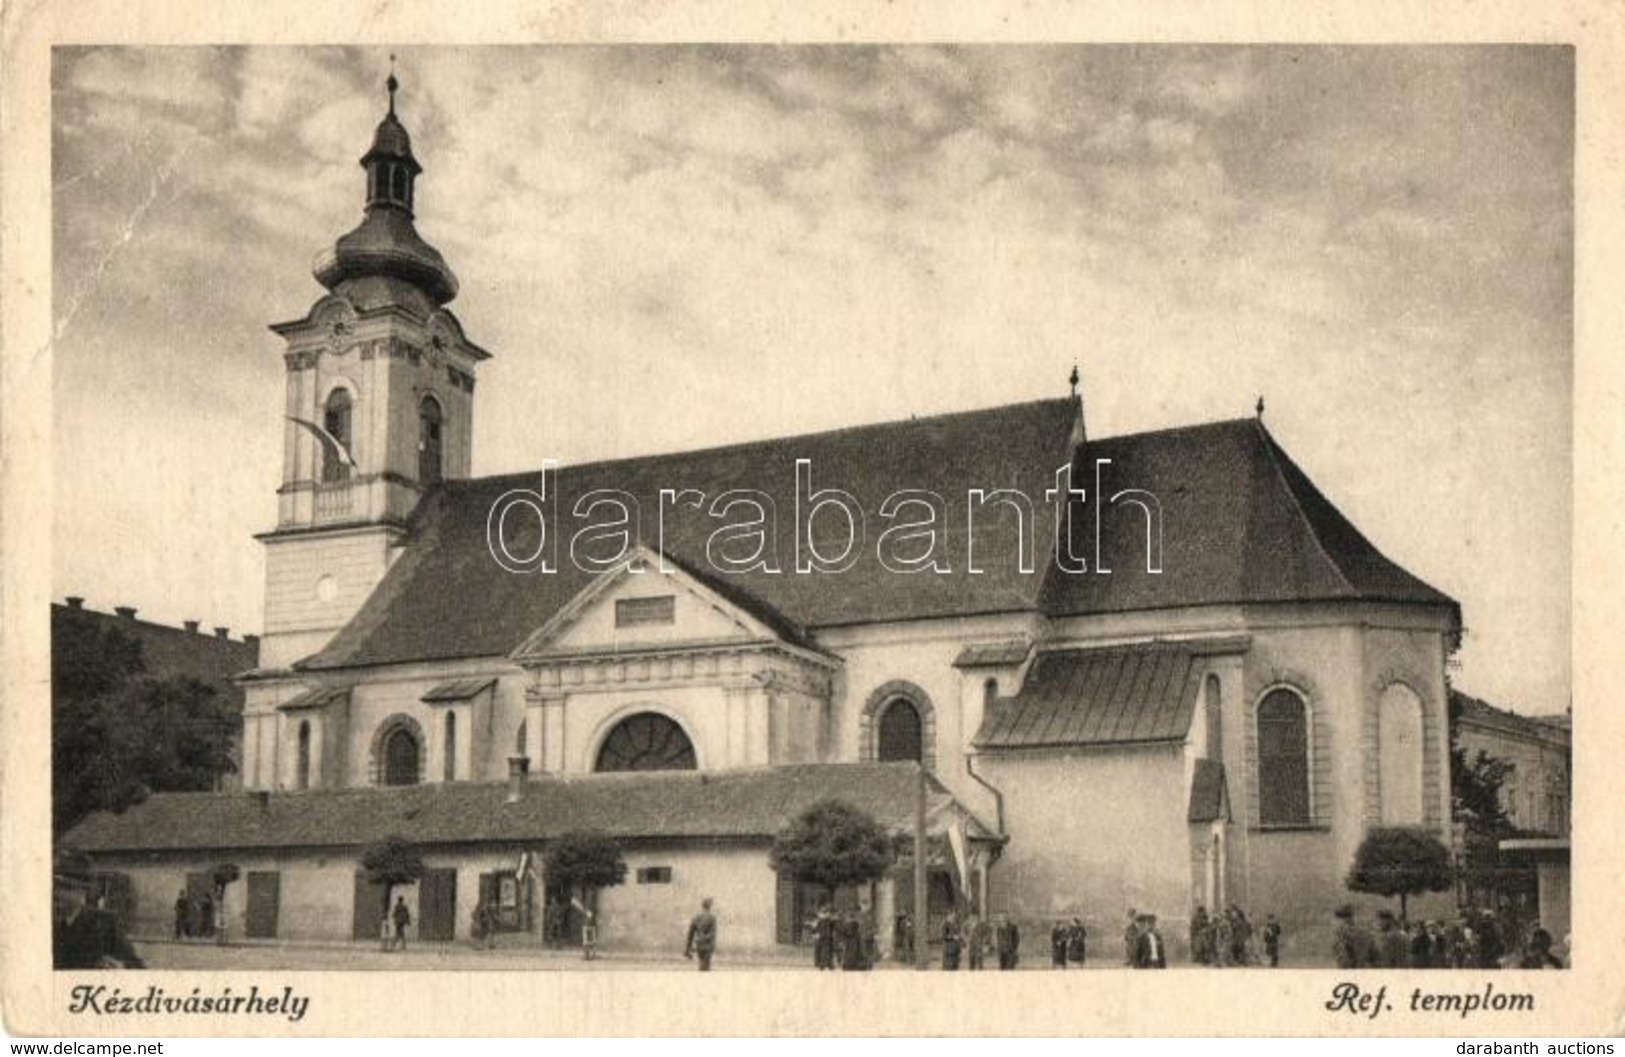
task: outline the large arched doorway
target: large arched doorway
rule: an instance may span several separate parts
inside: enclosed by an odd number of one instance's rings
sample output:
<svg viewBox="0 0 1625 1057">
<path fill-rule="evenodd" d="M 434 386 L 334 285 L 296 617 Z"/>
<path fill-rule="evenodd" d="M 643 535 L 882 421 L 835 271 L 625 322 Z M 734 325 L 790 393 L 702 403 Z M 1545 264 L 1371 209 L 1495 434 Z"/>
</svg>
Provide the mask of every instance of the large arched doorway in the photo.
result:
<svg viewBox="0 0 1625 1057">
<path fill-rule="evenodd" d="M 886 704 L 880 716 L 877 735 L 877 759 L 881 761 L 923 761 L 924 742 L 922 718 L 918 709 L 907 697 L 897 697 Z"/>
<path fill-rule="evenodd" d="M 595 770 L 601 772 L 645 771 L 655 770 L 691 770 L 697 767 L 697 758 L 691 741 L 681 726 L 669 717 L 653 712 L 640 712 L 623 719 L 612 728 L 600 746 L 595 763 Z"/>
</svg>

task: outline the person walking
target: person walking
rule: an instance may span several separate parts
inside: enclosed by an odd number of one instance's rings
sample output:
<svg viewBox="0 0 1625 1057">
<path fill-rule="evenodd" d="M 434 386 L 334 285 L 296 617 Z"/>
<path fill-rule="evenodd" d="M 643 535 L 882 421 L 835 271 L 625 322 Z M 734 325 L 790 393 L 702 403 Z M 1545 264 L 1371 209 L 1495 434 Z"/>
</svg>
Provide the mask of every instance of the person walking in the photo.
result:
<svg viewBox="0 0 1625 1057">
<path fill-rule="evenodd" d="M 685 958 L 697 957 L 700 971 L 710 971 L 711 965 L 717 942 L 718 928 L 717 919 L 712 911 L 713 901 L 709 896 L 702 900 L 701 909 L 690 922 L 685 949 Z"/>
<path fill-rule="evenodd" d="M 191 902 L 186 891 L 183 887 L 179 892 L 174 907 L 175 920 L 174 925 L 174 938 L 178 941 L 191 934 Z"/>
<path fill-rule="evenodd" d="M 407 943 L 407 929 L 413 919 L 404 901 L 404 897 L 398 896 L 391 917 L 394 928 L 394 949 L 405 951 Z"/>
<path fill-rule="evenodd" d="M 1068 949 L 1069 925 L 1063 920 L 1057 920 L 1052 929 L 1051 935 L 1052 967 L 1058 969 L 1065 969 L 1068 961 Z"/>
</svg>

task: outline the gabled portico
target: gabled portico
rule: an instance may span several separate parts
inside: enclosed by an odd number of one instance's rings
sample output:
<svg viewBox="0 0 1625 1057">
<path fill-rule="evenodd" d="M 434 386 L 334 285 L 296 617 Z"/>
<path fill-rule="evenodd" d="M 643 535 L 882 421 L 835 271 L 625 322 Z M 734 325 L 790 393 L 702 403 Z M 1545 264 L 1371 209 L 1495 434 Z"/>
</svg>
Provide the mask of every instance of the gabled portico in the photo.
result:
<svg viewBox="0 0 1625 1057">
<path fill-rule="evenodd" d="M 813 646 L 797 629 L 758 603 L 747 601 L 648 547 L 639 546 L 620 568 L 595 579 L 510 655 L 527 672 L 525 753 L 542 773 L 577 774 L 603 770 L 714 769 L 823 761 L 828 758 L 832 678 L 841 661 Z"/>
</svg>

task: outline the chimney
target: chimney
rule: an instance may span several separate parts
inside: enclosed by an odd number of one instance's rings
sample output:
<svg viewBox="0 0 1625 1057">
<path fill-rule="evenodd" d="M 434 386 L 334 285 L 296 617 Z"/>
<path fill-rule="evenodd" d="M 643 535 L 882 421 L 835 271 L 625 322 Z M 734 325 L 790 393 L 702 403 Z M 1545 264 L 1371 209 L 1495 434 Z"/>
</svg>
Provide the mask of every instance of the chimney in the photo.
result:
<svg viewBox="0 0 1625 1057">
<path fill-rule="evenodd" d="M 138 610 L 134 607 L 124 606 L 115 607 L 115 613 L 121 618 L 128 620 L 133 620 Z"/>
<path fill-rule="evenodd" d="M 183 622 L 184 630 L 189 634 L 197 634 L 200 626 L 200 622 L 196 620 L 187 620 Z"/>
<path fill-rule="evenodd" d="M 257 650 L 261 638 L 257 635 L 251 634 L 244 634 L 243 639 L 244 644 Z"/>
<path fill-rule="evenodd" d="M 507 803 L 516 803 L 522 798 L 522 790 L 528 773 L 529 761 L 528 755 L 508 756 L 509 774 L 509 785 Z"/>
<path fill-rule="evenodd" d="M 215 638 L 222 640 L 227 640 L 229 633 L 229 627 L 216 626 L 214 629 Z"/>
<path fill-rule="evenodd" d="M 73 610 L 82 610 L 85 599 L 81 596 L 67 596 L 66 601 L 67 607 Z"/>
</svg>

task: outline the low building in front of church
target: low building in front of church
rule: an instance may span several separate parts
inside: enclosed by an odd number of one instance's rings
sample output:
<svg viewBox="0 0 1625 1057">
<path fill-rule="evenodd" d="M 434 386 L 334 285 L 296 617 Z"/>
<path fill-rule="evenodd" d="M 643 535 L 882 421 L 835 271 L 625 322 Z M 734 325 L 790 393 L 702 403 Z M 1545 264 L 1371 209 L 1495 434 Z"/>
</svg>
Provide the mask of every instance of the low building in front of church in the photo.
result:
<svg viewBox="0 0 1625 1057">
<path fill-rule="evenodd" d="M 185 878 L 229 860 L 246 876 L 226 893 L 227 935 L 302 941 L 376 936 L 381 901 L 359 870 L 361 849 L 392 834 L 420 844 L 430 871 L 405 893 L 424 939 L 465 939 L 477 904 L 497 906 L 506 931 L 542 942 L 563 892 L 545 876 L 549 843 L 570 831 L 602 830 L 624 841 L 629 878 L 599 898 L 602 943 L 671 949 L 703 896 L 715 899 L 726 947 L 770 949 L 797 941 L 816 895 L 770 869 L 771 837 L 812 804 L 834 797 L 866 810 L 906 844 L 921 781 L 929 804 L 928 934 L 952 911 L 1007 914 L 1034 930 L 1077 914 L 1097 937 L 1114 935 L 1129 908 L 1157 914 L 1175 945 L 1194 907 L 1236 904 L 1278 917 L 1302 950 L 1321 942 L 1358 841 L 1376 823 L 1449 831 L 1445 661 L 1461 625 L 1457 604 L 1383 557 L 1311 482 L 1256 418 L 1112 438 L 1090 437 L 1077 396 L 705 450 L 483 478 L 471 476 L 476 373 L 487 357 L 447 308 L 457 280 L 412 226 L 418 165 L 392 101 L 366 156 L 366 218 L 316 264 L 326 293 L 304 317 L 272 328 L 287 341 L 284 463 L 277 526 L 267 534 L 266 619 L 259 668 L 244 675 L 243 794 L 154 798 L 120 816 L 97 816 L 69 836 L 101 868 L 132 877 L 138 931 L 155 931 Z M 886 922 L 915 906 L 902 872 L 855 896 Z"/>
</svg>

